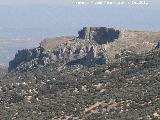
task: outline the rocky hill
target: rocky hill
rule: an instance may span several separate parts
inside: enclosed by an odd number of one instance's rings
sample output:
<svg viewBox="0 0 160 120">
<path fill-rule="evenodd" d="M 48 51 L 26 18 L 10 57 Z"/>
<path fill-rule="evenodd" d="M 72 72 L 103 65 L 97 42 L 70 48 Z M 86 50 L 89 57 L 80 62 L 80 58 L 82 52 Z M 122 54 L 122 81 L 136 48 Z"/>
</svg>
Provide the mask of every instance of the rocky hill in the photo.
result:
<svg viewBox="0 0 160 120">
<path fill-rule="evenodd" d="M 76 36 L 65 36 L 59 37 L 52 39 L 46 39 L 42 41 L 39 47 L 32 49 L 19 50 L 14 59 L 9 63 L 9 70 L 13 70 L 15 69 L 22 64 L 27 62 L 31 62 L 27 65 L 26 63 L 27 70 L 30 67 L 34 67 L 40 64 L 40 65 L 44 65 L 52 63 L 58 62 L 69 65 L 76 64 L 81 64 L 87 66 L 93 66 L 96 64 L 103 64 L 116 61 L 115 60 L 115 56 L 121 55 L 121 51 L 125 51 L 126 50 L 137 53 L 147 52 L 154 48 L 157 44 L 160 39 L 160 32 L 154 32 L 138 31 L 120 30 L 116 30 L 112 28 L 98 27 L 86 27 L 84 28 L 78 32 L 79 36 L 75 37 Z M 24 68 L 24 64 L 23 67 L 21 68 Z"/>
<path fill-rule="evenodd" d="M 51 39 L 47 39 L 41 43 L 39 47 L 31 49 L 19 50 L 14 59 L 10 63 L 10 72 L 5 75 L 0 81 L 0 120 L 133 120 L 160 120 L 160 37 L 160 33 L 156 32 L 128 31 L 116 30 L 112 28 L 95 27 L 93 28 L 84 28 L 78 32 L 79 36 L 76 37 L 72 36 L 55 38 L 55 43 Z"/>
<path fill-rule="evenodd" d="M 84 67 L 80 65 L 68 66 L 60 66 L 56 64 L 49 64 L 45 66 L 39 66 L 24 72 L 18 71 L 15 72 L 13 71 L 7 74 L 0 83 L 0 119 L 3 120 L 50 120 L 120 120 L 160 120 L 160 50 L 156 49 L 146 53 L 138 54 L 125 51 L 120 57 L 120 59 L 113 63 L 101 65 L 96 65 L 92 67 Z"/>
</svg>

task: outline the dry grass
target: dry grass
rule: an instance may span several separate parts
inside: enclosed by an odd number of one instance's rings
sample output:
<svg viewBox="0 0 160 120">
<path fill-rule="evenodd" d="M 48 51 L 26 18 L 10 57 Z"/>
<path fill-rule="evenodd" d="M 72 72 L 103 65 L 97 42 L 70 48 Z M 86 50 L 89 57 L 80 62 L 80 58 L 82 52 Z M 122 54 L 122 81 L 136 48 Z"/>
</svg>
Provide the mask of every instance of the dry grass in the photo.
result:
<svg viewBox="0 0 160 120">
<path fill-rule="evenodd" d="M 64 43 L 75 38 L 75 36 L 63 36 L 61 37 L 51 38 L 47 38 L 43 40 L 40 44 L 41 44 L 41 46 L 45 48 L 45 50 L 49 51 L 50 50 L 53 48 L 54 48 L 59 45 Z"/>
<path fill-rule="evenodd" d="M 122 49 L 123 50 L 125 49 L 130 50 L 136 52 L 136 53 L 148 51 L 154 48 L 155 48 L 155 47 L 157 43 L 160 39 L 160 32 L 153 32 L 137 31 L 122 31 L 120 35 L 119 40 L 118 38 L 115 42 L 105 45 L 104 46 L 105 50 L 106 48 L 107 54 L 111 60 L 115 57 L 115 55 L 120 53 Z"/>
</svg>

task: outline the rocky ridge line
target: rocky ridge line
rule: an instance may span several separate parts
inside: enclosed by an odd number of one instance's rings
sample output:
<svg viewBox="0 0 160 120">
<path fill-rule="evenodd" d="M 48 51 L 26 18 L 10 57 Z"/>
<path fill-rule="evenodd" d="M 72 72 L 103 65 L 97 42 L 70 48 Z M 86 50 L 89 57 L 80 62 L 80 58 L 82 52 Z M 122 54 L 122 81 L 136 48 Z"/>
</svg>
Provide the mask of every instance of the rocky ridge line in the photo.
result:
<svg viewBox="0 0 160 120">
<path fill-rule="evenodd" d="M 53 39 L 46 39 L 41 43 L 39 47 L 32 49 L 27 49 L 21 50 L 16 54 L 14 59 L 9 63 L 9 71 L 19 68 L 17 67 L 23 64 L 22 69 L 25 65 L 25 67 L 35 67 L 41 65 L 46 65 L 52 63 L 60 63 L 64 65 L 67 64 L 67 65 L 71 65 L 80 64 L 84 66 L 93 66 L 96 64 L 104 64 L 115 60 L 115 56 L 119 55 L 122 51 L 127 50 L 138 53 L 149 51 L 155 47 L 157 43 L 160 39 L 160 33 L 156 32 L 134 31 L 124 31 L 116 30 L 112 28 L 98 27 L 85 27 L 77 33 L 80 35 L 78 37 L 72 36 L 66 36 L 58 37 L 52 40 Z M 28 63 L 29 64 L 24 64 L 24 63 Z"/>
</svg>

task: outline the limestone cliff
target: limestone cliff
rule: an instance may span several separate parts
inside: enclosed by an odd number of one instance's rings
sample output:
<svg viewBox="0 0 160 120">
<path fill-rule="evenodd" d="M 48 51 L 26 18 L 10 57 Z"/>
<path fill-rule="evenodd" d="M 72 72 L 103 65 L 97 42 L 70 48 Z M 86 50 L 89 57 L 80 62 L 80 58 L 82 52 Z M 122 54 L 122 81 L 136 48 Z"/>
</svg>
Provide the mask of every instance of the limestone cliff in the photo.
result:
<svg viewBox="0 0 160 120">
<path fill-rule="evenodd" d="M 77 38 L 83 39 L 87 39 L 96 41 L 98 44 L 105 44 L 111 42 L 115 41 L 114 40 L 119 38 L 120 31 L 118 30 L 116 30 L 113 28 L 97 27 L 84 27 L 83 29 L 78 32 L 79 33 L 79 37 Z"/>
<path fill-rule="evenodd" d="M 123 51 L 127 50 L 128 51 L 137 53 L 146 52 L 151 50 L 156 47 L 157 44 L 160 39 L 160 32 L 154 32 L 138 31 L 120 30 L 116 30 L 112 28 L 98 27 L 84 27 L 83 29 L 78 32 L 78 37 L 72 36 L 65 36 L 59 37 L 52 39 L 46 39 L 42 41 L 39 47 L 32 49 L 19 50 L 14 59 L 9 63 L 9 70 L 17 69 L 19 65 L 23 67 L 20 68 L 24 68 L 24 66 L 28 68 L 35 67 L 38 65 L 46 65 L 51 63 L 68 65 L 72 65 L 79 64 L 87 66 L 93 66 L 96 64 L 103 64 L 114 61 L 115 60 L 115 56 L 120 55 L 121 55 Z M 28 63 L 29 64 L 24 64 L 24 63 Z"/>
</svg>

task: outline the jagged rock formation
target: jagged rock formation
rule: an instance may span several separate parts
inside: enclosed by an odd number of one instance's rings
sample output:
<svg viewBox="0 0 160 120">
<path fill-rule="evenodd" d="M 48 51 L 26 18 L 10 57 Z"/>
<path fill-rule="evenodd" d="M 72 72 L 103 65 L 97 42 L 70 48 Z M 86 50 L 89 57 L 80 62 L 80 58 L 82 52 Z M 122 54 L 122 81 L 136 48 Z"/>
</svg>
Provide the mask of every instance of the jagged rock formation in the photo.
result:
<svg viewBox="0 0 160 120">
<path fill-rule="evenodd" d="M 96 41 L 98 44 L 105 44 L 111 42 L 112 42 L 116 39 L 118 39 L 120 32 L 119 30 L 116 30 L 112 28 L 98 27 L 85 27 L 77 33 L 79 33 L 79 34 L 78 38 L 83 39 L 87 39 Z"/>
<path fill-rule="evenodd" d="M 28 62 L 34 59 L 36 59 L 38 63 L 45 64 L 44 61 L 45 57 L 47 57 L 47 53 L 45 52 L 44 48 L 40 46 L 40 47 L 35 48 L 33 49 L 29 49 L 19 50 L 17 54 L 15 56 L 14 60 L 10 61 L 9 64 L 9 71 L 16 68 L 17 66 L 23 63 Z"/>
<path fill-rule="evenodd" d="M 51 60 L 57 61 L 61 61 L 61 60 L 65 62 L 69 65 L 78 64 L 82 64 L 88 66 L 96 64 L 103 64 L 97 61 L 100 59 L 104 59 L 104 63 L 106 59 L 104 56 L 105 53 L 106 52 L 101 49 L 101 46 L 99 46 L 95 43 L 94 42 L 90 42 L 90 40 L 86 40 L 78 39 L 75 40 L 69 41 L 69 42 L 65 44 L 61 44 L 61 45 L 54 48 L 51 54 Z"/>
<path fill-rule="evenodd" d="M 26 49 L 18 52 L 15 56 L 14 60 L 11 61 L 9 65 L 9 70 L 17 69 L 16 68 L 21 65 L 23 65 L 19 68 L 24 68 L 25 65 L 26 69 L 40 65 L 46 65 L 52 63 L 54 63 L 62 65 L 71 65 L 80 64 L 84 66 L 93 66 L 96 64 L 104 64 L 109 62 L 113 62 L 116 60 L 117 56 L 121 56 L 123 51 L 127 50 L 128 51 L 138 53 L 146 52 L 151 50 L 156 47 L 157 43 L 160 39 L 160 32 L 150 32 L 142 31 L 116 30 L 112 28 L 98 27 L 86 27 L 84 28 L 78 32 L 79 36 L 78 37 L 72 36 L 66 36 L 58 37 L 54 39 L 46 39 L 42 41 L 39 47 L 32 49 Z M 28 64 L 24 64 L 22 63 L 27 63 Z"/>
</svg>

